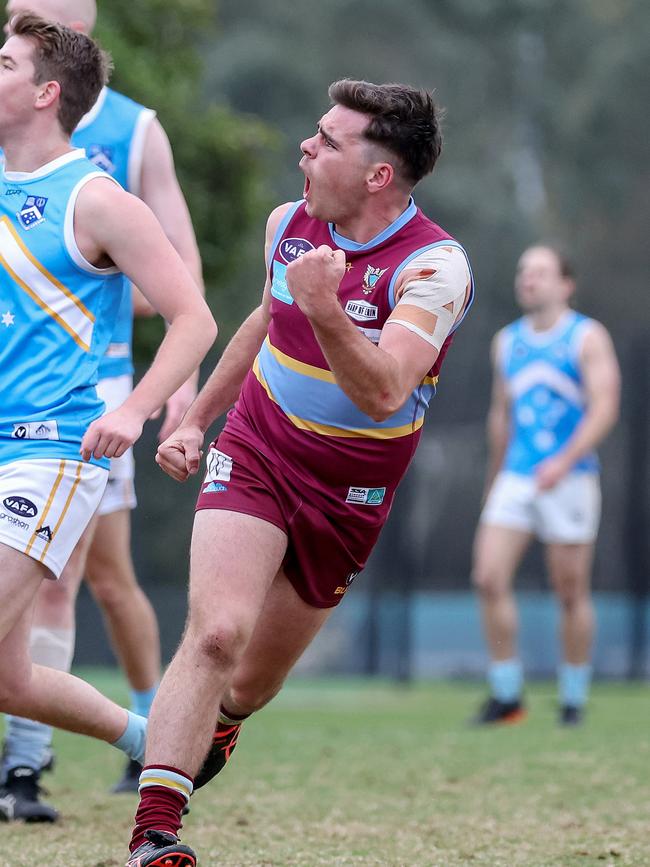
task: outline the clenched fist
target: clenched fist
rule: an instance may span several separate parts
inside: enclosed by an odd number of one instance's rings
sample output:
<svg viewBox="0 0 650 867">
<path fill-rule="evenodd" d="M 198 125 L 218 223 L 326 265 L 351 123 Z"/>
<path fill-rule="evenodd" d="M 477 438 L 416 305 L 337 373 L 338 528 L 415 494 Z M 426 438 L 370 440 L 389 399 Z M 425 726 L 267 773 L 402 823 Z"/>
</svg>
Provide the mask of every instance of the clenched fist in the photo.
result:
<svg viewBox="0 0 650 867">
<path fill-rule="evenodd" d="M 287 266 L 286 279 L 289 290 L 301 310 L 310 320 L 315 321 L 328 316 L 334 305 L 338 305 L 337 293 L 339 285 L 345 273 L 345 253 L 340 250 L 334 250 L 325 244 L 316 249 L 309 251 L 293 261 Z"/>
</svg>

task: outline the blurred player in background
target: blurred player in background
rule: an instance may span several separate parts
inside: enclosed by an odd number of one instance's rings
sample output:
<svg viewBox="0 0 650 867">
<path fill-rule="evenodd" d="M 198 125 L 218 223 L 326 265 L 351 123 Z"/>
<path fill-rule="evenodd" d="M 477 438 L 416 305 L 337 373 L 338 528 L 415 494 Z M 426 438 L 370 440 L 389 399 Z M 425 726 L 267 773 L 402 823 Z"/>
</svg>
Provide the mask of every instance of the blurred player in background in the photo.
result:
<svg viewBox="0 0 650 867">
<path fill-rule="evenodd" d="M 171 476 L 182 481 L 198 469 L 204 434 L 211 423 L 236 402 L 221 435 L 210 449 L 195 518 L 190 567 L 190 611 L 183 641 L 162 681 L 150 717 L 146 766 L 140 778 L 140 801 L 128 864 L 132 867 L 172 863 L 180 867 L 197 863 L 192 849 L 178 841 L 181 812 L 193 789 L 217 774 L 235 746 L 242 721 L 276 695 L 290 670 L 364 566 L 386 518 L 397 486 L 414 453 L 442 361 L 474 295 L 471 273 L 463 248 L 417 208 L 410 194 L 419 180 L 431 172 L 442 148 L 438 112 L 429 93 L 404 86 L 341 81 L 329 88 L 333 106 L 321 120 L 316 133 L 301 144 L 305 198 L 272 211 L 266 233 L 267 280 L 261 304 L 244 322 L 176 433 L 160 446 L 158 461 Z"/>
<path fill-rule="evenodd" d="M 131 687 L 131 710 L 147 717 L 160 675 L 160 653 L 158 627 L 154 609 L 137 582 L 130 550 L 130 510 L 136 506 L 132 449 L 111 462 L 109 480 L 95 519 L 75 550 L 59 583 L 45 582 L 39 594 L 31 636 L 32 660 L 68 672 L 73 658 L 75 634 L 75 600 L 83 574 L 103 612 L 112 643 Z M 81 120 L 71 139 L 75 146 L 85 148 L 88 159 L 149 205 L 197 284 L 202 288 L 201 264 L 189 213 L 176 177 L 171 149 L 165 132 L 152 111 L 105 87 L 94 106 Z M 51 729 L 33 721 L 12 717 L 8 718 L 2 768 L 5 790 L 17 800 L 12 815 L 32 821 L 56 821 L 57 810 L 39 800 L 39 770 L 48 763 Z M 126 281 L 123 300 L 110 344 L 100 364 L 98 391 L 109 412 L 123 402 L 132 391 L 132 318 L 134 313 L 149 315 L 153 310 L 140 293 Z M 98 12 L 94 0 L 9 0 L 6 6 L 7 21 L 20 12 L 29 11 L 90 35 Z M 168 400 L 166 418 L 160 433 L 161 440 L 174 430 L 196 394 L 196 373 Z M 124 776 L 112 790 L 137 792 L 140 766 L 129 761 Z"/>
<path fill-rule="evenodd" d="M 151 211 L 69 143 L 78 121 L 94 104 L 107 80 L 108 59 L 88 36 L 28 14 L 12 18 L 12 33 L 0 52 L 0 145 L 5 156 L 0 178 L 0 365 L 3 398 L 0 404 L 0 710 L 106 740 L 138 759 L 143 753 L 146 719 L 123 709 L 74 676 L 30 661 L 30 635 L 34 600 L 43 580 L 57 579 L 100 501 L 108 478 L 109 459 L 121 456 L 139 437 L 144 423 L 196 369 L 217 334 L 213 318 L 182 261 Z M 123 274 L 128 274 L 170 326 L 154 360 L 132 393 L 114 411 L 107 413 L 95 387 L 99 362 L 108 347 L 123 293 Z M 7 790 L 1 795 L 3 817 L 12 819 L 16 798 Z"/>
<path fill-rule="evenodd" d="M 526 715 L 522 699 L 523 674 L 516 647 L 517 616 L 512 587 L 513 577 L 532 538 L 536 537 L 544 544 L 550 581 L 561 605 L 561 636 L 563 660 L 559 670 L 559 723 L 566 725 L 580 724 L 588 695 L 594 619 L 590 588 L 590 576 L 600 513 L 599 465 L 594 451 L 615 424 L 619 409 L 620 375 L 611 337 L 602 325 L 568 307 L 575 285 L 573 270 L 562 254 L 550 246 L 540 245 L 526 250 L 519 261 L 515 282 L 516 298 L 525 315 L 496 334 L 492 344 L 493 389 L 488 421 L 489 463 L 486 500 L 475 539 L 473 578 L 480 598 L 484 628 L 491 660 L 488 675 L 490 694 L 475 720 L 482 724 L 514 722 Z"/>
</svg>

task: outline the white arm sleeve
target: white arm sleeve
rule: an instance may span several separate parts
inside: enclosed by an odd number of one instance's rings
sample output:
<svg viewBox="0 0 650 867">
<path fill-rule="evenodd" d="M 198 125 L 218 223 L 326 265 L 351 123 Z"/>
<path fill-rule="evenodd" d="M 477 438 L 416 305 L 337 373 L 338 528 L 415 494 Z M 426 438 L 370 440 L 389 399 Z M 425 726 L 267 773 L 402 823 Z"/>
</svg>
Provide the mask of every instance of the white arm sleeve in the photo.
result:
<svg viewBox="0 0 650 867">
<path fill-rule="evenodd" d="M 398 301 L 386 324 L 398 324 L 413 332 L 440 350 L 465 305 L 468 286 L 471 280 L 468 262 L 462 250 L 456 247 L 441 246 L 426 251 L 411 262 L 405 270 L 396 293 Z"/>
</svg>

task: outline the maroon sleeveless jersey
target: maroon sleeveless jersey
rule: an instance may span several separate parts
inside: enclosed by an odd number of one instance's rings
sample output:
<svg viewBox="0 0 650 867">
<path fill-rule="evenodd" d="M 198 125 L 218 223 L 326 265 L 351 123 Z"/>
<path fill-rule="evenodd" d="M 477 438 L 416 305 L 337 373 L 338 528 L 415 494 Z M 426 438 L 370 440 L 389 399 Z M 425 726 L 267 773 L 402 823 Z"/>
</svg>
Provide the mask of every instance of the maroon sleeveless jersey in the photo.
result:
<svg viewBox="0 0 650 867">
<path fill-rule="evenodd" d="M 411 201 L 406 211 L 391 225 L 367 244 L 358 244 L 337 234 L 332 225 L 307 216 L 303 200 L 293 205 L 278 228 L 269 256 L 272 302 L 268 335 L 244 382 L 236 405 L 227 418 L 225 432 L 244 438 L 270 461 L 309 501 L 334 518 L 347 518 L 375 524 L 384 522 L 396 489 L 415 451 L 428 403 L 433 394 L 441 365 L 453 338 L 453 331 L 445 341 L 433 368 L 409 397 L 405 405 L 385 421 L 375 422 L 360 410 L 338 386 L 308 320 L 291 297 L 286 281 L 286 267 L 292 260 L 323 244 L 345 251 L 346 271 L 338 291 L 339 302 L 354 325 L 377 344 L 383 327 L 395 304 L 394 291 L 399 274 L 418 255 L 435 246 L 461 246 L 446 232 L 430 220 Z"/>
</svg>

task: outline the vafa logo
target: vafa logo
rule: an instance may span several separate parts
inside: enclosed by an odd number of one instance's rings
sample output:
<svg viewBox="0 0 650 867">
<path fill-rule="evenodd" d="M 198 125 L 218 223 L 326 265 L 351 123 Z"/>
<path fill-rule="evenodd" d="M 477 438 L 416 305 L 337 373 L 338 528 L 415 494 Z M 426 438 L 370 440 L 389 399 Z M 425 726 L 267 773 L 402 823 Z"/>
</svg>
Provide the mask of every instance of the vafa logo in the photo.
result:
<svg viewBox="0 0 650 867">
<path fill-rule="evenodd" d="M 289 263 L 297 259 L 306 253 L 315 249 L 313 244 L 307 240 L 302 238 L 287 238 L 281 242 L 279 249 L 280 255 L 285 262 Z"/>
</svg>

